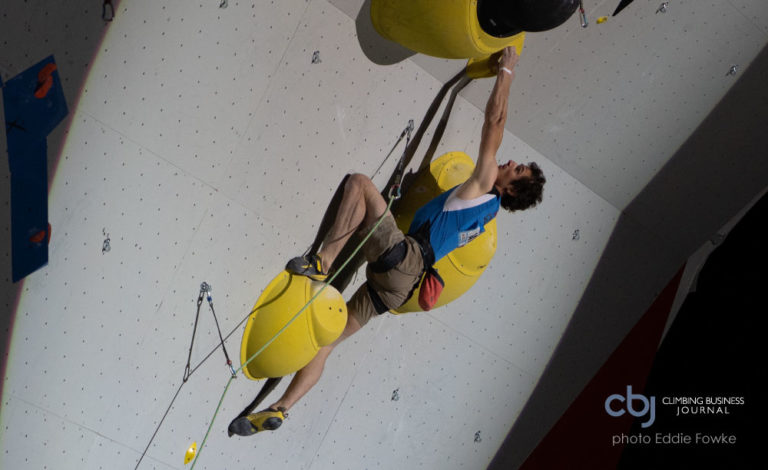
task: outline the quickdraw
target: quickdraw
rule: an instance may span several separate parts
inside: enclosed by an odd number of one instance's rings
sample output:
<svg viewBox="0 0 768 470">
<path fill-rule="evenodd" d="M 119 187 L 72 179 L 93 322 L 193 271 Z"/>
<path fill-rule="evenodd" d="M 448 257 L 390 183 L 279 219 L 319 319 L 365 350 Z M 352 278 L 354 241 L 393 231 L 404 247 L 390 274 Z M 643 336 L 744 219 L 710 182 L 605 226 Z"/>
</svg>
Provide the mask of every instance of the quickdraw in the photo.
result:
<svg viewBox="0 0 768 470">
<path fill-rule="evenodd" d="M 138 469 L 146 454 L 179 395 L 180 391 L 194 372 L 214 353 L 218 346 L 212 351 L 194 368 L 190 367 L 192 353 L 197 327 L 199 320 L 200 309 L 204 298 L 207 298 L 212 313 L 214 318 L 220 339 L 220 345 L 223 349 L 227 364 L 232 375 L 230 381 L 236 378 L 236 372 L 228 355 L 216 315 L 213 305 L 211 293 L 212 289 L 207 282 L 203 282 L 200 288 L 200 292 L 197 301 L 197 306 L 195 322 L 190 346 L 187 364 L 186 364 L 182 381 L 179 386 L 168 407 L 159 422 L 155 430 L 143 452 L 137 462 L 135 469 Z M 243 320 L 227 336 L 228 339 L 245 320 Z"/>
<path fill-rule="evenodd" d="M 414 123 L 413 119 L 410 119 L 407 125 L 401 133 L 397 140 L 390 151 L 376 170 L 370 177 L 372 179 L 375 177 L 389 158 L 396 147 L 397 147 L 404 137 L 406 138 L 406 144 L 395 171 L 392 184 L 387 195 L 392 198 L 394 193 L 394 199 L 399 199 L 401 196 L 401 185 L 406 164 L 408 148 L 410 143 L 411 136 L 414 129 Z"/>
<path fill-rule="evenodd" d="M 401 157 L 396 168 L 393 179 L 393 183 L 389 191 L 389 195 L 390 199 L 394 198 L 396 200 L 401 197 L 401 189 L 407 155 L 408 147 L 410 143 L 411 133 L 413 130 L 413 120 L 409 120 L 408 125 L 403 132 L 398 140 L 399 143 L 405 133 L 406 137 L 406 143 Z"/>
<path fill-rule="evenodd" d="M 220 343 L 226 359 L 226 363 L 229 368 L 233 378 L 237 378 L 236 373 L 228 354 L 213 305 L 211 293 L 212 289 L 210 285 L 205 282 L 201 284 L 199 296 L 197 302 L 197 308 L 195 322 L 186 366 L 183 378 L 183 382 L 187 382 L 191 374 L 191 359 L 201 307 L 204 297 L 206 298 L 213 316 L 220 339 Z"/>
</svg>

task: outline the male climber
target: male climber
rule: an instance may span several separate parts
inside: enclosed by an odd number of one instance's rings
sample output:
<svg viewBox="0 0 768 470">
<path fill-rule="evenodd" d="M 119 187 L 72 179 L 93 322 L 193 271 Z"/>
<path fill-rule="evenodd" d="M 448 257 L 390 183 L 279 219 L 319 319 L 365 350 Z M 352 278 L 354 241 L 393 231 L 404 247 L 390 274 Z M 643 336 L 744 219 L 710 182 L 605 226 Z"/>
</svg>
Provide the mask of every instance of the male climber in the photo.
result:
<svg viewBox="0 0 768 470">
<path fill-rule="evenodd" d="M 322 281 L 344 245 L 355 231 L 366 235 L 386 210 L 383 220 L 362 249 L 367 262 L 366 281 L 347 302 L 348 318 L 344 331 L 333 344 L 321 348 L 315 357 L 302 369 L 297 372 L 281 398 L 266 409 L 248 416 L 253 432 L 276 429 L 281 425 L 287 411 L 318 382 L 327 358 L 337 344 L 357 331 L 374 316 L 403 305 L 426 268 L 456 248 L 466 243 L 483 230 L 483 226 L 495 216 L 500 206 L 509 211 L 523 210 L 541 202 L 544 177 L 540 168 L 534 162 L 526 165 L 509 161 L 499 166 L 495 159 L 502 140 L 507 113 L 507 103 L 517 57 L 514 48 L 504 48 L 499 61 L 495 84 L 487 103 L 476 167 L 466 182 L 438 196 L 418 210 L 407 235 L 398 229 L 383 197 L 369 178 L 360 174 L 353 174 L 348 178 L 335 220 L 318 253 L 292 259 L 286 267 L 288 271 Z"/>
</svg>

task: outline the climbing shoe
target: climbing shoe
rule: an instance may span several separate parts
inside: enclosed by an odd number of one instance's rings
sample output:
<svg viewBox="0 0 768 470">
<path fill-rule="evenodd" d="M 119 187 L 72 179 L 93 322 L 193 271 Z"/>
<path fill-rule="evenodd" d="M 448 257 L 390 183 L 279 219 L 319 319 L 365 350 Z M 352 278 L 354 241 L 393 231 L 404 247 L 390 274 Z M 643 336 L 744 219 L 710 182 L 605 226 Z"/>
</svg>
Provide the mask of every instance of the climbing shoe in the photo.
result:
<svg viewBox="0 0 768 470">
<path fill-rule="evenodd" d="M 293 258 L 286 264 L 286 270 L 292 273 L 309 277 L 311 279 L 323 282 L 327 279 L 327 273 L 323 272 L 321 260 L 319 256 L 315 254 L 311 254 Z"/>
<path fill-rule="evenodd" d="M 242 436 L 249 436 L 258 432 L 275 430 L 280 427 L 286 416 L 285 409 L 281 407 L 276 410 L 271 408 L 266 409 L 246 416 L 242 416 L 237 418 L 231 422 L 228 429 L 228 433 L 230 437 L 235 434 Z"/>
</svg>

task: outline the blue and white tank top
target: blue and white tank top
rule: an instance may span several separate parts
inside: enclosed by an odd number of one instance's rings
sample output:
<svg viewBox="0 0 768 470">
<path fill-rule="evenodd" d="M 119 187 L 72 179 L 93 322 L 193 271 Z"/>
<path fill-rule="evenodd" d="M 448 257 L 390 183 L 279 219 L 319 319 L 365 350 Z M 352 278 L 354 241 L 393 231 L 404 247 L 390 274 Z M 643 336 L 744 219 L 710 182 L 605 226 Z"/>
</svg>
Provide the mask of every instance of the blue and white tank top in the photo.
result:
<svg viewBox="0 0 768 470">
<path fill-rule="evenodd" d="M 463 200 L 453 196 L 459 186 L 455 187 L 434 198 L 417 211 L 409 228 L 409 234 L 414 233 L 420 229 L 425 223 L 429 223 L 429 239 L 435 258 L 435 262 L 457 248 L 465 245 L 485 231 L 484 226 L 497 215 L 500 205 L 500 196 L 495 190 L 472 200 Z"/>
</svg>

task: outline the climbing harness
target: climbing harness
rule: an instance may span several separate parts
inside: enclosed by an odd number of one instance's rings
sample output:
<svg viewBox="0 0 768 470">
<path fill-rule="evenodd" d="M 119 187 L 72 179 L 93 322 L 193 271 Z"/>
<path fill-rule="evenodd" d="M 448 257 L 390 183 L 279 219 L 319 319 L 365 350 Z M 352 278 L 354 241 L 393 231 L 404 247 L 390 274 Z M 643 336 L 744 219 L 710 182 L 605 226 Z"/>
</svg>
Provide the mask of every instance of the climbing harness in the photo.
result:
<svg viewBox="0 0 768 470">
<path fill-rule="evenodd" d="M 397 140 L 389 152 L 381 163 L 370 177 L 372 180 L 378 173 L 389 158 L 395 149 L 397 147 L 404 137 L 406 137 L 406 145 L 405 149 L 407 150 L 411 135 L 414 129 L 414 121 L 410 119 L 407 125 L 401 133 Z"/>
</svg>

